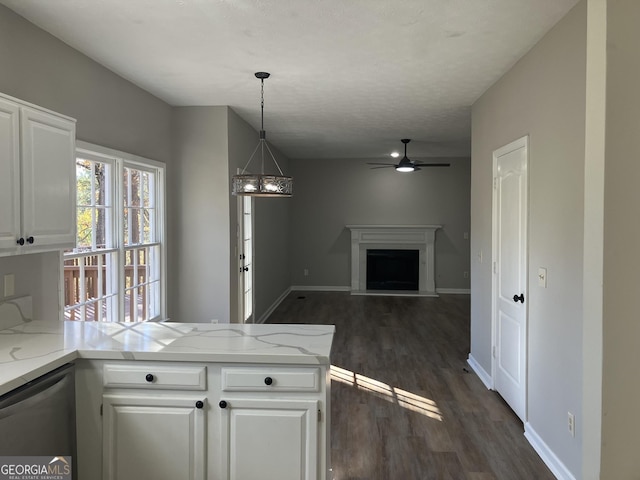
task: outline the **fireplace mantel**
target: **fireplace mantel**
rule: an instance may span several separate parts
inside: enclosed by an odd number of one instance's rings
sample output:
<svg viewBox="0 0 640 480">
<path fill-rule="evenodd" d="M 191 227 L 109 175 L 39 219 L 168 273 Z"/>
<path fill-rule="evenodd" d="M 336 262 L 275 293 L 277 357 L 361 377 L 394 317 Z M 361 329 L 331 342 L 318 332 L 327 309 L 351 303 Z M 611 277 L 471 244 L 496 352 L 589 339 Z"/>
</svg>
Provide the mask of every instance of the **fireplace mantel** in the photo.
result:
<svg viewBox="0 0 640 480">
<path fill-rule="evenodd" d="M 435 259 L 435 231 L 443 225 L 345 225 L 351 232 L 351 294 L 375 294 L 436 296 L 434 267 Z M 419 251 L 419 292 L 392 292 L 366 291 L 366 257 L 367 249 L 410 249 Z"/>
</svg>

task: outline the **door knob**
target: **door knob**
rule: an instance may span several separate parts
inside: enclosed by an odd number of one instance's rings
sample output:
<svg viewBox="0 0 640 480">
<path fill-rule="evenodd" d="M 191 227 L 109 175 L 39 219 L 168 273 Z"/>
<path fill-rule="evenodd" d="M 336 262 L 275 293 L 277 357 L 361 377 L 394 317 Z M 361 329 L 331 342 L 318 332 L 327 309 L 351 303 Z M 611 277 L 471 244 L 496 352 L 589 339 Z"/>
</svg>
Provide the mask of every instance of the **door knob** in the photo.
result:
<svg viewBox="0 0 640 480">
<path fill-rule="evenodd" d="M 228 405 L 226 401 L 222 400 L 219 403 L 219 407 L 223 409 L 227 408 L 227 404 Z"/>
<path fill-rule="evenodd" d="M 200 400 L 198 400 L 197 402 L 196 400 L 195 407 L 198 409 L 202 409 L 204 405 L 204 402 Z"/>
<path fill-rule="evenodd" d="M 249 267 L 243 266 L 245 267 L 241 267 L 240 271 L 243 272 L 241 271 L 245 271 L 245 272 L 249 270 Z"/>
<path fill-rule="evenodd" d="M 520 294 L 518 297 L 518 295 L 514 295 L 513 297 L 513 301 L 517 303 L 518 301 L 522 303 L 524 303 L 524 294 Z"/>
<path fill-rule="evenodd" d="M 27 243 L 32 244 L 34 243 L 34 237 L 32 236 L 30 236 L 26 239 Z"/>
<path fill-rule="evenodd" d="M 270 385 L 272 385 L 273 381 L 274 380 L 270 377 L 267 377 L 264 379 L 264 383 L 269 386 Z"/>
<path fill-rule="evenodd" d="M 24 238 L 20 237 L 22 238 L 17 239 L 17 244 L 21 246 L 22 246 L 26 243 L 25 242 Z"/>
<path fill-rule="evenodd" d="M 147 382 L 153 382 L 154 380 L 154 375 L 149 373 L 149 374 L 146 375 L 145 378 Z"/>
</svg>

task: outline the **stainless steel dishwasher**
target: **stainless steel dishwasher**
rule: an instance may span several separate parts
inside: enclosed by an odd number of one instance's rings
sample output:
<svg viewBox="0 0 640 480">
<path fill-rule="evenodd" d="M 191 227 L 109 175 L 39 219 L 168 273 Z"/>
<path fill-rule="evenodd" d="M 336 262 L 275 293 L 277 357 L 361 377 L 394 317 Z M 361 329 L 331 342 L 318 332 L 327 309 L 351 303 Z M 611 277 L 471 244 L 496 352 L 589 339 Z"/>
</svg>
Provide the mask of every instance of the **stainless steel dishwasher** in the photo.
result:
<svg viewBox="0 0 640 480">
<path fill-rule="evenodd" d="M 67 364 L 20 387 L 0 397 L 0 456 L 72 456 L 72 477 L 76 479 L 75 379 L 73 364 Z"/>
</svg>

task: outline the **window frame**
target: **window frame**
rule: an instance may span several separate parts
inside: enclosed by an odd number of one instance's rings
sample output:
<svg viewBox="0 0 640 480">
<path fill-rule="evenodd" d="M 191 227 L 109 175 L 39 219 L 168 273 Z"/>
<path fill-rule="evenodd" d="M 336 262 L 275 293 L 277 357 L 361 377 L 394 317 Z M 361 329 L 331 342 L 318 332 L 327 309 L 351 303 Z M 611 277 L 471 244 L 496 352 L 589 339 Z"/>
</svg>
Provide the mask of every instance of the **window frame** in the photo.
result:
<svg viewBox="0 0 640 480">
<path fill-rule="evenodd" d="M 77 140 L 74 160 L 80 158 L 105 163 L 111 165 L 113 184 L 108 186 L 113 199 L 113 211 L 109 227 L 105 218 L 105 228 L 109 228 L 114 234 L 114 243 L 111 248 L 74 252 L 61 252 L 60 270 L 61 284 L 59 291 L 62 319 L 65 320 L 65 307 L 64 262 L 69 259 L 109 253 L 114 253 L 117 257 L 117 268 L 115 273 L 117 277 L 118 321 L 125 321 L 125 293 L 127 289 L 125 283 L 125 260 L 127 251 L 158 246 L 160 251 L 159 266 L 159 314 L 146 322 L 162 322 L 167 320 L 166 299 L 166 275 L 167 255 L 166 240 L 167 236 L 166 227 L 166 164 L 157 161 L 125 152 Z M 155 198 L 155 241 L 147 243 L 129 244 L 124 244 L 124 184 L 122 180 L 125 167 L 152 173 L 156 175 Z"/>
</svg>

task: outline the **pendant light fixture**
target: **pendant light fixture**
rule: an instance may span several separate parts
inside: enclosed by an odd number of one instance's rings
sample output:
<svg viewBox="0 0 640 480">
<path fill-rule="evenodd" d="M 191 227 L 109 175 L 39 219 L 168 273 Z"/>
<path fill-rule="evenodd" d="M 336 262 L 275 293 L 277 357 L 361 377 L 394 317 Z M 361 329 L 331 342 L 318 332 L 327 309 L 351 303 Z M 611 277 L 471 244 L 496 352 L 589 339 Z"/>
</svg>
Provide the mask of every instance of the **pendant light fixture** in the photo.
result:
<svg viewBox="0 0 640 480">
<path fill-rule="evenodd" d="M 232 194 L 235 195 L 261 197 L 288 197 L 292 196 L 293 178 L 284 175 L 277 162 L 266 141 L 266 134 L 264 128 L 264 80 L 269 78 L 270 74 L 266 72 L 258 72 L 254 74 L 261 82 L 261 126 L 259 142 L 241 173 L 232 177 Z M 265 174 L 264 169 L 264 164 L 265 150 L 269 153 L 278 170 L 279 174 Z M 247 172 L 248 167 L 258 150 L 260 150 L 261 156 L 261 174 Z"/>
</svg>

